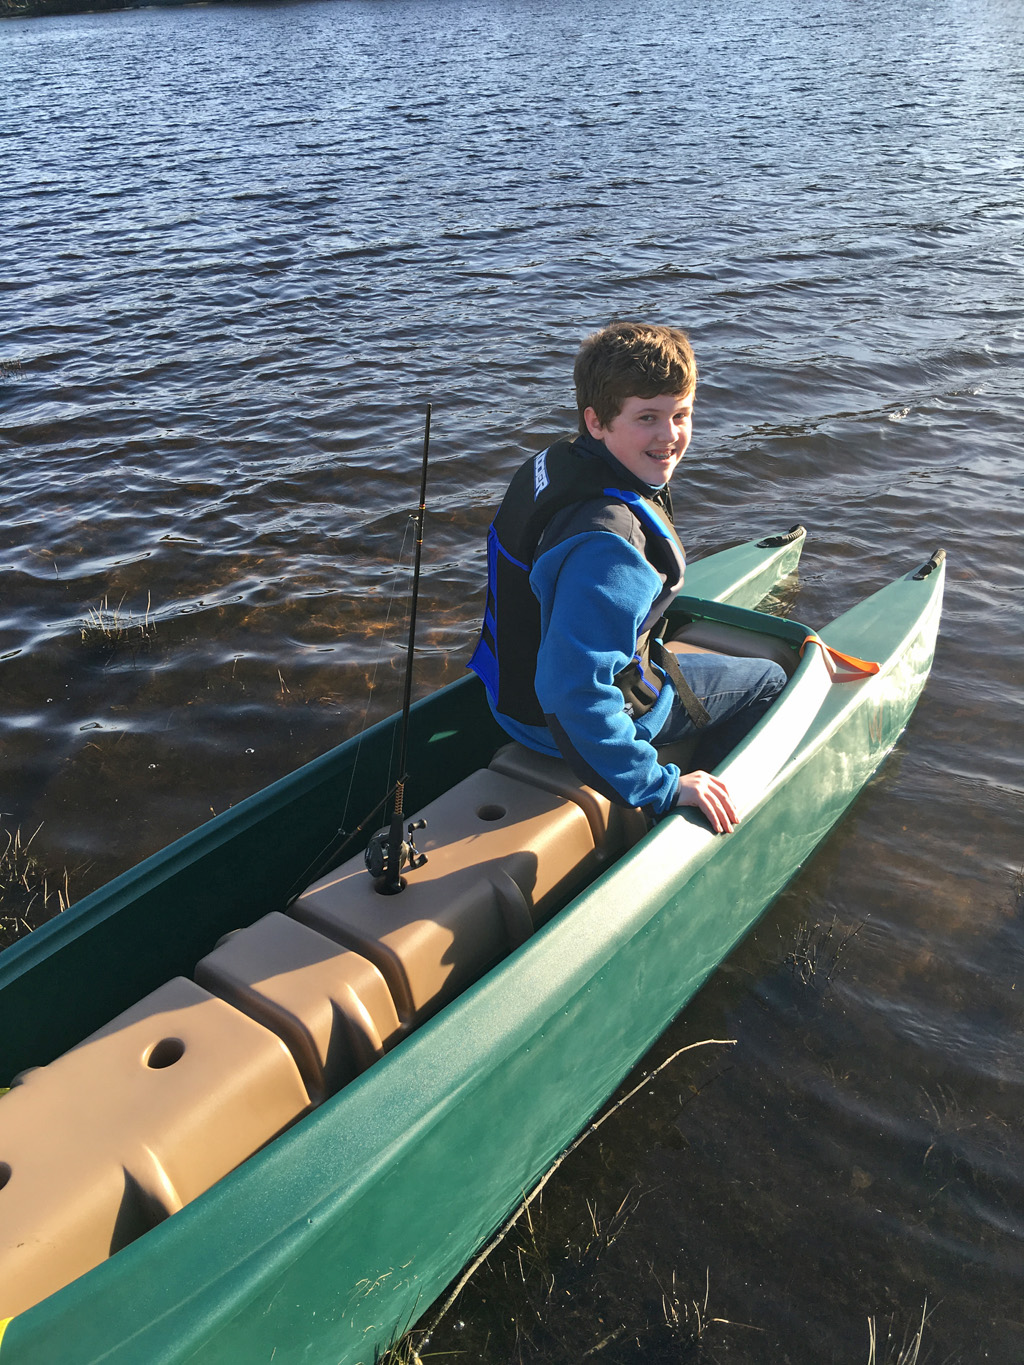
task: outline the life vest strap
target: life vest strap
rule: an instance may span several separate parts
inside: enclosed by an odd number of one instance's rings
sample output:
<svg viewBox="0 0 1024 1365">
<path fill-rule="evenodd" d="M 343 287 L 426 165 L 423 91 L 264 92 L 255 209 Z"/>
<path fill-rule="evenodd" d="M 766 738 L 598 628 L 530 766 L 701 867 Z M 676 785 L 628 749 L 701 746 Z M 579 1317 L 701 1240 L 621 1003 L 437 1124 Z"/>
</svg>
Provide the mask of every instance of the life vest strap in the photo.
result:
<svg viewBox="0 0 1024 1365">
<path fill-rule="evenodd" d="M 664 670 L 690 719 L 698 730 L 704 728 L 711 720 L 710 714 L 688 684 L 680 669 L 675 654 L 663 646 L 659 640 L 653 640 L 651 647 L 651 656 L 654 662 Z"/>
<path fill-rule="evenodd" d="M 800 649 L 801 659 L 808 645 L 812 644 L 819 647 L 833 683 L 859 681 L 879 673 L 880 665 L 876 662 L 866 661 L 831 648 L 816 634 L 809 634 L 804 640 Z"/>
</svg>

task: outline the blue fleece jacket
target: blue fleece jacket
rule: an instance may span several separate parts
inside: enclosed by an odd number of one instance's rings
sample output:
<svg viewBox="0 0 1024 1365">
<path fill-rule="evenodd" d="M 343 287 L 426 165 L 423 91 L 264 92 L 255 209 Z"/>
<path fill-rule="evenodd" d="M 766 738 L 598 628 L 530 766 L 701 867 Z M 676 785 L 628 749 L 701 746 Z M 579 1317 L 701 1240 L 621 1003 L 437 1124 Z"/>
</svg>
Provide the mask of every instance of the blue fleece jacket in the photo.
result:
<svg viewBox="0 0 1024 1365">
<path fill-rule="evenodd" d="M 656 814 L 664 814 L 674 804 L 680 771 L 675 764 L 660 764 L 651 740 L 666 723 L 674 695 L 671 685 L 658 674 L 661 693 L 651 710 L 635 720 L 624 709 L 623 696 L 612 679 L 631 662 L 640 629 L 664 584 L 640 550 L 612 531 L 592 530 L 570 536 L 538 555 L 529 579 L 541 608 L 541 638 L 535 683 L 537 695 L 548 720 L 548 727 L 524 726 L 504 716 L 496 717 L 513 738 L 544 753 L 571 755 L 574 769 L 599 791 L 621 803 L 649 808 Z"/>
</svg>

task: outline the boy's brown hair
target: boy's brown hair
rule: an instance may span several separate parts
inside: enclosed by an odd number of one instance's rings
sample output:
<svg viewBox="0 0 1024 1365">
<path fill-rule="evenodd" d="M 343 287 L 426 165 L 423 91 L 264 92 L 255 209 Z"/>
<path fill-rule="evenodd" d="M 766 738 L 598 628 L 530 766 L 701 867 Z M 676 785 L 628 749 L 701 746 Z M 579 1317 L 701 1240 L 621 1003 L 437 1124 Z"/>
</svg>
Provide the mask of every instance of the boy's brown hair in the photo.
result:
<svg viewBox="0 0 1024 1365">
<path fill-rule="evenodd" d="M 666 394 L 691 396 L 698 380 L 696 360 L 686 334 L 677 328 L 633 322 L 616 322 L 587 337 L 581 346 L 574 365 L 574 375 L 580 432 L 586 435 L 585 410 L 592 406 L 602 427 L 608 427 L 620 412 L 629 397 L 649 398 Z"/>
</svg>

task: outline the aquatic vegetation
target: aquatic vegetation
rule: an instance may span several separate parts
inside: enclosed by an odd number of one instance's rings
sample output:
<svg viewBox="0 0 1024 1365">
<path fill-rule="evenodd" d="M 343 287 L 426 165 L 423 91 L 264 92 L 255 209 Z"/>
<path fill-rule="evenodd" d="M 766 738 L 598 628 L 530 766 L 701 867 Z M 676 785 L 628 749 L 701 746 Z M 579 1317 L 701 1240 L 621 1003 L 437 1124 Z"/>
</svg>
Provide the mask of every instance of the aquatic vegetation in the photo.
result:
<svg viewBox="0 0 1024 1365">
<path fill-rule="evenodd" d="M 924 1329 L 929 1316 L 926 1298 L 922 1308 L 920 1321 L 915 1328 L 906 1329 L 897 1343 L 895 1336 L 894 1320 L 890 1318 L 884 1342 L 880 1342 L 874 1315 L 868 1318 L 869 1350 L 867 1365 L 917 1365 L 923 1340 Z M 884 1350 L 884 1355 L 879 1355 L 879 1349 Z"/>
<path fill-rule="evenodd" d="M 789 965 L 794 976 L 805 986 L 816 985 L 827 989 L 838 968 L 839 960 L 850 941 L 859 933 L 863 922 L 836 939 L 837 921 L 834 915 L 829 925 L 802 923 L 798 926 L 794 947 L 787 953 L 785 960 Z"/>
<path fill-rule="evenodd" d="M 151 648 L 157 633 L 156 623 L 151 619 L 151 596 L 147 596 L 146 611 L 139 617 L 130 609 L 124 610 L 124 596 L 116 607 L 110 608 L 108 596 L 104 595 L 100 603 L 89 611 L 80 623 L 81 639 L 85 646 L 111 658 L 123 650 L 128 650 L 133 661 L 139 652 Z"/>
<path fill-rule="evenodd" d="M 6 836 L 6 845 L 0 853 L 0 948 L 4 947 L 67 908 L 70 903 L 69 874 L 66 868 L 56 875 L 46 869 L 32 849 L 32 845 L 42 826 L 39 826 L 27 840 L 23 840 L 20 828 L 12 832 L 0 828 L 0 839 Z"/>
</svg>

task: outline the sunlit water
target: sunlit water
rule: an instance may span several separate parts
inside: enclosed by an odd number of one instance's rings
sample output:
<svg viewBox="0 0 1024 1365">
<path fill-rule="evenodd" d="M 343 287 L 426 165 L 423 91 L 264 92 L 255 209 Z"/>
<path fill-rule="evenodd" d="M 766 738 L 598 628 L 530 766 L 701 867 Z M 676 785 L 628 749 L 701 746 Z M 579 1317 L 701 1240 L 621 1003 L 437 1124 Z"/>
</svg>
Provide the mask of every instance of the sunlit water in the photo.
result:
<svg viewBox="0 0 1024 1365">
<path fill-rule="evenodd" d="M 431 399 L 434 433 L 417 690 L 460 676 L 476 630 L 488 516 L 521 455 L 572 424 L 570 365 L 580 336 L 618 314 L 685 324 L 702 363 L 697 436 L 678 483 L 679 522 L 692 555 L 802 520 L 811 532 L 790 610 L 816 627 L 944 545 L 950 554 L 946 612 L 932 681 L 898 750 L 827 844 L 656 1049 L 653 1061 L 700 1037 L 737 1038 L 729 1052 L 688 1054 L 605 1127 L 548 1188 L 554 1242 L 580 1244 L 590 1198 L 605 1229 L 627 1190 L 641 1200 L 610 1248 L 530 1321 L 509 1265 L 482 1274 L 431 1347 L 485 1360 L 577 1361 L 607 1337 L 595 1360 L 684 1359 L 685 1337 L 662 1328 L 665 1299 L 707 1305 L 699 1359 L 819 1365 L 868 1359 L 867 1317 L 899 1336 L 929 1306 L 925 1340 L 933 1361 L 1024 1361 L 1024 1290 L 1022 688 L 1021 421 L 1024 385 L 1024 21 L 1013 3 L 755 3 L 329 0 L 7 21 L 0 28 L 2 267 L 0 274 L 0 593 L 4 827 L 39 832 L 33 849 L 78 895 L 360 728 L 397 705 L 420 426 Z M 150 636 L 111 653 L 94 628 L 113 614 Z M 807 985 L 787 958 L 809 944 L 818 967 Z"/>
</svg>

